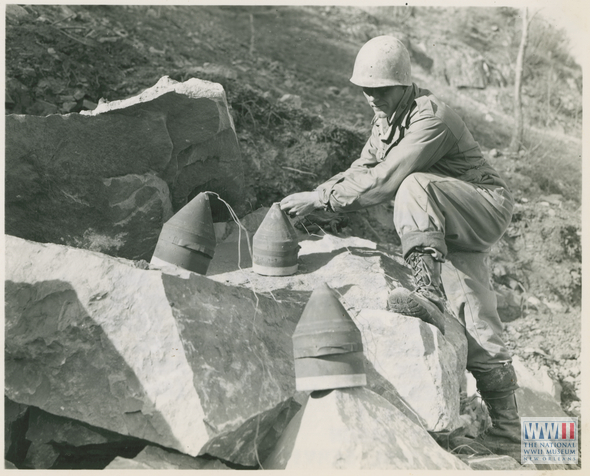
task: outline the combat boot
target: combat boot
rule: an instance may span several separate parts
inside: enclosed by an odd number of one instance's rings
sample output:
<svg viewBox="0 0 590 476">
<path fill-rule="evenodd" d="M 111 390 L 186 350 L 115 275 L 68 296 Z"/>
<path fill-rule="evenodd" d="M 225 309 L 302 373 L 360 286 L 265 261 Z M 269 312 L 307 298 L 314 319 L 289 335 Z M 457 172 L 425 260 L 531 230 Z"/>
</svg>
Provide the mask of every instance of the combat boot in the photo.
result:
<svg viewBox="0 0 590 476">
<path fill-rule="evenodd" d="M 487 371 L 471 371 L 477 382 L 478 390 L 488 410 L 492 425 L 475 439 L 461 436 L 449 438 L 448 449 L 456 453 L 476 455 L 494 454 L 510 456 L 520 462 L 521 457 L 521 425 L 514 391 L 518 388 L 516 374 L 511 363 L 507 363 Z"/>
<path fill-rule="evenodd" d="M 433 248 L 415 248 L 405 259 L 412 269 L 415 291 L 410 291 L 403 287 L 398 287 L 391 292 L 388 299 L 388 309 L 394 312 L 411 317 L 416 317 L 435 326 L 444 334 L 444 316 L 445 308 L 441 277 L 441 264 L 444 260 L 441 253 Z"/>
<path fill-rule="evenodd" d="M 444 438 L 444 435 L 437 435 L 436 440 L 443 448 L 456 454 L 473 455 L 507 455 L 520 462 L 521 458 L 521 430 L 514 391 L 513 390 L 506 392 L 495 392 L 481 395 L 488 409 L 492 425 L 481 434 L 475 438 L 464 436 L 460 429 Z"/>
<path fill-rule="evenodd" d="M 511 456 L 519 462 L 521 458 L 521 426 L 514 389 L 506 392 L 496 392 L 482 393 L 481 395 L 488 409 L 490 417 L 493 425 L 476 438 L 476 442 L 484 446 L 494 454 Z"/>
</svg>

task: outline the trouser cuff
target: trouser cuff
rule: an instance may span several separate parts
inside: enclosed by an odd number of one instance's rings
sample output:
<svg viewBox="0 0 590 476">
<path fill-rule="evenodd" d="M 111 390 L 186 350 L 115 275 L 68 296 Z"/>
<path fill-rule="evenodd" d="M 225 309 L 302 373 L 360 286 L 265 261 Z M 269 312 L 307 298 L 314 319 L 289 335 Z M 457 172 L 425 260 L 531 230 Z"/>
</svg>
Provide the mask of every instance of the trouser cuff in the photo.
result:
<svg viewBox="0 0 590 476">
<path fill-rule="evenodd" d="M 506 393 L 510 393 L 518 388 L 517 378 L 514 368 L 510 362 L 506 364 L 487 371 L 471 371 L 477 382 L 477 389 L 482 396 L 499 397 Z"/>
<path fill-rule="evenodd" d="M 412 250 L 417 247 L 432 247 L 442 253 L 443 257 L 447 255 L 447 247 L 444 238 L 444 233 L 437 231 L 429 232 L 414 231 L 408 232 L 401 236 L 401 241 L 404 260 Z"/>
</svg>

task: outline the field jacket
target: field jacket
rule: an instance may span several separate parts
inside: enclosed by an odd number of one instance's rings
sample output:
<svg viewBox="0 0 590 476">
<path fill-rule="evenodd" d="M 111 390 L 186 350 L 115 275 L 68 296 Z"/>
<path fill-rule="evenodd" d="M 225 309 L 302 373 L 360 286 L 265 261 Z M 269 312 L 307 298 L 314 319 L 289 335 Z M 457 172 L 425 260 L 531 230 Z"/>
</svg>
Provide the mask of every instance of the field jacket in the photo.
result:
<svg viewBox="0 0 590 476">
<path fill-rule="evenodd" d="M 479 146 L 461 118 L 449 107 L 425 89 L 420 89 L 414 84 L 406 90 L 398 107 L 391 118 L 373 119 L 371 136 L 364 147 L 359 158 L 352 163 L 349 169 L 336 175 L 315 189 L 320 192 L 320 200 L 326 209 L 337 211 L 351 211 L 368 207 L 393 199 L 402 181 L 412 172 L 430 172 L 452 177 L 476 184 L 496 185 L 506 187 L 505 183 L 483 157 Z"/>
</svg>

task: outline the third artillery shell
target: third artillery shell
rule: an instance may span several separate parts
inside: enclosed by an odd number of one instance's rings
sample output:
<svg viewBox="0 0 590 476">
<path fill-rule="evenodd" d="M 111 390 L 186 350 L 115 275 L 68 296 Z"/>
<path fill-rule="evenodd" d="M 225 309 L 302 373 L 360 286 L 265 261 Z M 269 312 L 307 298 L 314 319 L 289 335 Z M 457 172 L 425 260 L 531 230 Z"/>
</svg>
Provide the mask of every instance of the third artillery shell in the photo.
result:
<svg viewBox="0 0 590 476">
<path fill-rule="evenodd" d="M 324 283 L 314 290 L 308 302 L 292 337 L 296 378 L 296 387 L 298 391 L 321 390 L 366 385 L 362 339 L 360 331 L 331 289 Z"/>
</svg>

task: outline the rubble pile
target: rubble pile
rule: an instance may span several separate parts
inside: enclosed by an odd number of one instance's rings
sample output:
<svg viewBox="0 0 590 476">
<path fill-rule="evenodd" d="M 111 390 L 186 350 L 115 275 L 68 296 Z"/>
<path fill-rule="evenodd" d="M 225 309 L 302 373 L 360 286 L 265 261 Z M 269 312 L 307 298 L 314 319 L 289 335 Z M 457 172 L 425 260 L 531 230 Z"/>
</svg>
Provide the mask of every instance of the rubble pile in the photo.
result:
<svg viewBox="0 0 590 476">
<path fill-rule="evenodd" d="M 330 415 L 319 407 L 356 407 L 347 420 L 325 424 L 347 427 L 355 441 L 374 431 L 406 432 L 409 425 L 420 444 L 412 447 L 394 438 L 370 457 L 352 456 L 341 464 L 348 468 L 459 468 L 461 463 L 438 447 L 440 458 L 410 449 L 435 444 L 428 432 L 450 431 L 466 424 L 458 406 L 466 355 L 466 342 L 458 327 L 449 324 L 445 337 L 430 324 L 384 311 L 387 286 L 401 285 L 386 278 L 386 270 L 399 266 L 399 257 L 380 252 L 368 240 L 327 236 L 301 240 L 300 270 L 296 275 L 282 277 L 260 276 L 247 267 L 209 276 L 178 276 L 124 259 L 56 244 L 40 244 L 7 235 L 6 300 L 6 376 L 7 440 L 5 456 L 18 467 L 61 468 L 84 463 L 114 467 L 191 468 L 217 463 L 236 468 L 259 468 L 279 450 L 277 445 L 295 415 L 301 416 L 309 395 L 296 391 L 291 337 L 315 283 L 326 282 L 337 294 L 362 333 L 368 386 L 363 390 L 343 391 L 313 402 L 314 411 Z M 519 405 L 525 415 L 537 412 L 535 405 L 548 405 L 553 398 L 523 377 L 525 397 Z M 380 423 L 371 420 L 375 407 L 389 416 Z M 364 427 L 354 427 L 355 411 L 361 412 Z M 375 292 L 370 298 L 359 291 L 369 285 Z M 326 454 L 320 465 L 329 465 L 332 457 Z M 293 467 L 301 467 L 302 456 L 293 460 Z M 532 391 L 541 396 L 533 404 Z M 351 444 L 343 435 L 342 445 Z M 380 450 L 390 458 L 383 461 Z"/>
</svg>

